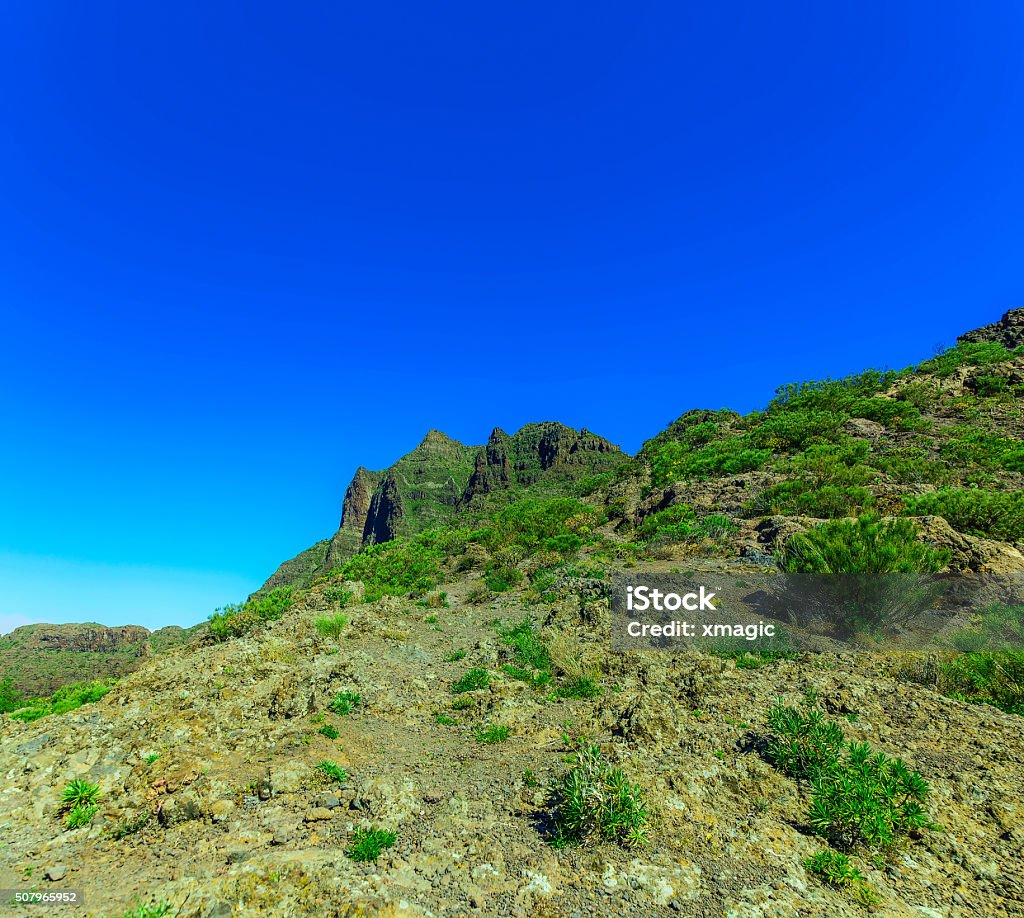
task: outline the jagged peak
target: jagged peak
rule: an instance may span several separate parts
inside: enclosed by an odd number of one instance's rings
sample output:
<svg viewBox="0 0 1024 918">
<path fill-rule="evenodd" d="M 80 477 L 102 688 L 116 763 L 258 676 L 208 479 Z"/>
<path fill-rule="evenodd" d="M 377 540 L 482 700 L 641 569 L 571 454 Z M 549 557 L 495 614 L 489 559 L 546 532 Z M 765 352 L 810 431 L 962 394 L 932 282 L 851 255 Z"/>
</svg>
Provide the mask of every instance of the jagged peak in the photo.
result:
<svg viewBox="0 0 1024 918">
<path fill-rule="evenodd" d="M 462 444 L 458 441 L 453 439 L 443 432 L 435 429 L 430 429 L 416 448 L 416 451 L 424 450 L 462 448 Z"/>
</svg>

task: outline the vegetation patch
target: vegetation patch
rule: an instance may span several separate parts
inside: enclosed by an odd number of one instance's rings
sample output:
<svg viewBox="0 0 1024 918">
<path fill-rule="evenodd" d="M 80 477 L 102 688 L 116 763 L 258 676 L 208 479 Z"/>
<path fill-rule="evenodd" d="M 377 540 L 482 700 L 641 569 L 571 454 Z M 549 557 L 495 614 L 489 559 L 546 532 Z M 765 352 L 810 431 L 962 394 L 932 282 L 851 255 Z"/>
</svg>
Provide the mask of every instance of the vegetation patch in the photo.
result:
<svg viewBox="0 0 1024 918">
<path fill-rule="evenodd" d="M 452 686 L 452 693 L 459 694 L 469 692 L 485 688 L 490 684 L 490 676 L 486 669 L 475 668 L 470 670 L 459 679 L 454 682 Z"/>
<path fill-rule="evenodd" d="M 348 618 L 343 614 L 339 613 L 334 615 L 323 616 L 316 618 L 314 623 L 318 633 L 322 636 L 335 639 L 340 638 L 348 624 Z"/>
<path fill-rule="evenodd" d="M 361 698 L 360 693 L 346 690 L 337 693 L 330 705 L 331 710 L 335 713 L 341 716 L 346 716 L 353 712 L 361 703 Z"/>
<path fill-rule="evenodd" d="M 241 604 L 232 604 L 219 609 L 211 616 L 209 624 L 210 633 L 217 641 L 223 641 L 246 634 L 258 626 L 269 622 L 279 620 L 294 604 L 293 590 L 289 585 L 273 588 L 261 597 L 251 599 Z"/>
<path fill-rule="evenodd" d="M 375 827 L 358 827 L 353 833 L 350 846 L 346 851 L 346 855 L 353 860 L 362 862 L 369 861 L 376 861 L 384 849 L 391 847 L 396 843 L 398 833 Z"/>
<path fill-rule="evenodd" d="M 629 781 L 621 769 L 613 765 L 603 756 L 597 744 L 581 744 L 576 751 L 566 772 L 552 783 L 549 789 L 549 801 L 553 809 L 553 826 L 552 844 L 556 847 L 588 843 L 597 840 L 617 842 L 630 847 L 646 845 L 649 813 L 639 786 Z"/>
<path fill-rule="evenodd" d="M 966 489 L 944 488 L 928 494 L 908 496 L 905 500 L 905 513 L 911 516 L 940 515 L 956 530 L 967 534 L 1009 541 L 1018 541 L 1024 539 L 1024 491 L 1000 492 L 976 488 Z"/>
<path fill-rule="evenodd" d="M 10 714 L 10 718 L 26 722 L 31 722 L 52 714 L 62 714 L 99 700 L 105 696 L 116 683 L 116 680 L 99 680 L 95 681 L 70 684 L 59 689 L 48 699 L 37 698 L 27 703 L 27 706 L 20 706 Z M 23 699 L 16 701 L 8 695 L 8 703 L 21 705 L 26 703 Z"/>
<path fill-rule="evenodd" d="M 323 760 L 316 767 L 318 771 L 329 779 L 339 784 L 344 784 L 349 780 L 349 775 L 347 771 L 332 761 L 328 760 Z"/>
</svg>

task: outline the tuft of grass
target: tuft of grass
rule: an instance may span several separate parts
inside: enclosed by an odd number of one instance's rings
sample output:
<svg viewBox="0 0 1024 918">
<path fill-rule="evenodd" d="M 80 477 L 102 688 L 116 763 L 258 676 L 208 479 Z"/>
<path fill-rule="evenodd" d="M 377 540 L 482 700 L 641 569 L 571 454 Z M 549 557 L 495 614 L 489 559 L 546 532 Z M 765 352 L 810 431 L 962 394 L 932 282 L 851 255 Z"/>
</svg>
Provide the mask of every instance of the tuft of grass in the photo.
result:
<svg viewBox="0 0 1024 918">
<path fill-rule="evenodd" d="M 65 828 L 71 830 L 87 826 L 91 823 L 98 809 L 97 805 L 79 805 L 74 807 L 66 814 L 65 821 Z"/>
<path fill-rule="evenodd" d="M 361 703 L 361 697 L 358 692 L 348 691 L 338 692 L 330 705 L 331 710 L 335 713 L 341 716 L 346 716 L 356 709 Z"/>
<path fill-rule="evenodd" d="M 444 658 L 445 662 L 457 662 L 465 658 L 467 652 L 463 649 L 458 649 L 448 654 Z"/>
<path fill-rule="evenodd" d="M 505 725 L 494 725 L 484 728 L 478 728 L 475 732 L 475 738 L 478 743 L 490 745 L 505 742 L 511 734 L 511 729 Z"/>
<path fill-rule="evenodd" d="M 319 729 L 319 733 L 329 739 L 334 740 L 338 738 L 339 734 L 338 730 L 331 724 L 325 724 Z"/>
<path fill-rule="evenodd" d="M 556 689 L 556 693 L 559 697 L 583 699 L 598 697 L 601 693 L 601 688 L 593 678 L 586 676 L 577 676 Z"/>
<path fill-rule="evenodd" d="M 445 714 L 442 711 L 435 714 L 436 723 L 446 726 L 454 726 L 458 725 L 458 720 Z"/>
<path fill-rule="evenodd" d="M 567 771 L 550 785 L 549 800 L 553 808 L 554 830 L 552 841 L 555 847 L 585 843 L 597 839 L 619 842 L 630 847 L 646 845 L 649 815 L 640 787 L 627 779 L 622 769 L 612 766 L 601 753 L 600 746 L 583 744 L 578 748 Z"/>
<path fill-rule="evenodd" d="M 96 804 L 102 795 L 99 785 L 91 783 L 82 778 L 76 778 L 67 784 L 63 790 L 59 808 L 59 812 L 66 812 L 81 806 L 90 806 Z"/>
<path fill-rule="evenodd" d="M 346 770 L 330 760 L 323 760 L 315 767 L 328 778 L 340 784 L 346 783 L 350 777 Z"/>
<path fill-rule="evenodd" d="M 490 675 L 485 669 L 475 668 L 470 670 L 452 684 L 452 693 L 459 694 L 485 688 L 490 684 Z"/>
<path fill-rule="evenodd" d="M 331 615 L 322 616 L 315 619 L 314 625 L 321 636 L 336 639 L 341 637 L 348 624 L 348 619 L 346 615 L 339 613 Z"/>
<path fill-rule="evenodd" d="M 397 839 L 397 833 L 374 827 L 358 827 L 352 834 L 352 843 L 346 851 L 348 857 L 356 861 L 376 861 L 384 849 L 393 846 Z"/>
<path fill-rule="evenodd" d="M 154 752 L 147 755 L 145 759 L 146 764 L 154 764 L 159 758 L 159 753 Z"/>
<path fill-rule="evenodd" d="M 152 816 L 151 811 L 143 811 L 134 816 L 124 819 L 113 829 L 112 834 L 115 840 L 121 840 L 142 830 L 149 822 Z"/>
<path fill-rule="evenodd" d="M 859 901 L 866 905 L 873 903 L 874 896 L 870 891 L 865 878 L 844 853 L 828 850 L 817 853 L 804 862 L 809 872 L 815 875 L 828 884 L 839 889 L 852 889 L 856 894 Z"/>
</svg>

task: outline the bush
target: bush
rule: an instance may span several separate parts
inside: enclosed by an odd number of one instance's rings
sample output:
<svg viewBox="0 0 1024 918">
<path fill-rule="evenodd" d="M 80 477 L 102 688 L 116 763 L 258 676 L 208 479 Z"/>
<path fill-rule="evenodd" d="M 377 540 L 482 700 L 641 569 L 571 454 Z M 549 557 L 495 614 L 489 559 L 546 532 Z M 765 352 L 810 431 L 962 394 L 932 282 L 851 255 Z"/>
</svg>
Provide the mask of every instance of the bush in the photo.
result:
<svg viewBox="0 0 1024 918">
<path fill-rule="evenodd" d="M 9 678 L 5 678 L 0 683 L 0 713 L 6 713 L 17 710 L 25 706 L 26 702 L 20 691 L 14 685 L 13 679 Z"/>
<path fill-rule="evenodd" d="M 452 685 L 452 693 L 459 694 L 486 688 L 490 682 L 490 675 L 485 669 L 475 668 L 470 670 Z"/>
<path fill-rule="evenodd" d="M 789 776 L 799 779 L 811 779 L 823 771 L 836 767 L 845 744 L 844 736 L 839 726 L 833 722 L 825 720 L 819 711 L 812 709 L 802 712 L 795 708 L 776 704 L 769 711 L 768 722 L 775 735 L 769 740 L 767 751 L 772 762 Z"/>
<path fill-rule="evenodd" d="M 726 537 L 736 529 L 736 525 L 727 517 L 721 514 L 711 514 L 698 520 L 694 510 L 688 504 L 680 503 L 649 515 L 643 521 L 638 530 L 638 535 L 646 541 L 657 543 L 690 541 L 719 540 Z"/>
<path fill-rule="evenodd" d="M 637 847 L 647 843 L 646 833 L 649 817 L 641 789 L 627 779 L 621 769 L 612 766 L 601 753 L 598 745 L 584 745 L 577 750 L 570 768 L 550 785 L 549 801 L 553 808 L 554 833 L 552 839 L 556 847 L 574 844 L 584 844 L 598 838 Z"/>
<path fill-rule="evenodd" d="M 339 734 L 338 730 L 331 724 L 325 724 L 319 729 L 319 733 L 329 739 L 334 740 L 338 738 Z"/>
<path fill-rule="evenodd" d="M 319 617 L 315 619 L 315 626 L 320 635 L 336 639 L 341 637 L 348 622 L 348 618 L 343 614 L 338 613 L 333 615 Z"/>
<path fill-rule="evenodd" d="M 865 441 L 850 440 L 836 446 L 814 445 L 793 459 L 789 469 L 793 477 L 766 489 L 751 503 L 750 508 L 759 513 L 789 512 L 818 517 L 834 518 L 846 516 L 868 508 L 875 500 L 867 485 L 877 478 L 877 472 L 863 463 L 868 453 L 868 445 Z"/>
<path fill-rule="evenodd" d="M 851 850 L 857 847 L 889 849 L 903 834 L 923 828 L 933 828 L 922 809 L 930 791 L 927 783 L 918 772 L 910 770 L 903 761 L 872 750 L 867 743 L 844 743 L 841 730 L 835 723 L 824 720 L 815 709 L 803 712 L 776 704 L 769 712 L 769 725 L 778 733 L 769 740 L 769 754 L 780 768 L 792 776 L 808 779 L 812 787 L 807 819 L 814 831 L 842 850 Z"/>
<path fill-rule="evenodd" d="M 337 573 L 345 580 L 361 580 L 365 585 L 367 602 L 374 601 L 385 595 L 422 594 L 436 587 L 441 577 L 441 564 L 446 555 L 437 532 L 420 533 L 416 539 L 399 539 L 367 547 L 345 564 Z"/>
<path fill-rule="evenodd" d="M 352 843 L 346 851 L 348 857 L 356 861 L 376 861 L 384 849 L 393 846 L 397 839 L 397 833 L 374 827 L 357 827 L 352 836 Z"/>
<path fill-rule="evenodd" d="M 985 366 L 1004 361 L 1021 352 L 1021 347 L 1012 352 L 997 342 L 985 342 L 963 343 L 942 352 L 935 357 L 920 364 L 915 371 L 919 373 L 928 373 L 941 377 L 949 376 L 958 368 L 964 366 Z"/>
<path fill-rule="evenodd" d="M 68 812 L 65 818 L 65 828 L 71 830 L 87 826 L 91 823 L 98 809 L 96 805 L 81 805 L 73 808 Z"/>
<path fill-rule="evenodd" d="M 837 887 L 854 886 L 865 882 L 863 875 L 851 864 L 847 856 L 839 852 L 829 851 L 824 851 L 816 854 L 805 861 L 805 865 L 810 872 L 816 875 L 829 884 Z"/>
<path fill-rule="evenodd" d="M 48 699 L 35 699 L 26 707 L 22 707 L 9 715 L 13 719 L 28 722 L 53 714 L 62 714 L 102 699 L 117 682 L 113 679 L 69 684 L 60 688 Z"/>
<path fill-rule="evenodd" d="M 969 426 L 958 426 L 947 430 L 948 437 L 940 447 L 940 453 L 947 461 L 956 466 L 966 467 L 975 466 L 992 470 L 1024 471 L 1024 442 L 1015 438 L 993 433 Z"/>
<path fill-rule="evenodd" d="M 956 530 L 963 533 L 1008 541 L 1018 541 L 1024 538 L 1024 491 L 998 492 L 979 489 L 964 489 L 944 488 L 928 494 L 906 497 L 905 502 L 905 513 L 911 516 L 940 515 Z"/>
<path fill-rule="evenodd" d="M 1024 650 L 995 652 L 974 652 L 961 655 L 940 664 L 939 680 L 944 694 L 962 701 L 991 705 L 1011 714 L 1024 715 Z"/>
<path fill-rule="evenodd" d="M 98 809 L 97 802 L 102 795 L 99 785 L 90 783 L 84 779 L 73 779 L 63 790 L 58 812 L 65 814 L 65 828 L 70 829 L 76 829 L 90 824 Z"/>
<path fill-rule="evenodd" d="M 221 641 L 240 636 L 266 622 L 279 620 L 293 604 L 292 588 L 288 586 L 274 588 L 261 597 L 250 599 L 243 604 L 229 605 L 215 611 L 210 620 L 209 626 L 210 632 L 216 640 Z"/>
<path fill-rule="evenodd" d="M 341 716 L 347 716 L 361 704 L 361 697 L 358 692 L 348 691 L 342 691 L 337 694 L 330 705 L 331 710 L 335 713 Z"/>
<path fill-rule="evenodd" d="M 943 569 L 949 562 L 949 552 L 937 550 L 918 541 L 916 528 L 907 520 L 882 521 L 875 515 L 864 515 L 854 520 L 847 519 L 830 521 L 807 532 L 793 536 L 786 544 L 779 559 L 779 566 L 785 573 L 850 574 L 933 573 Z"/>
</svg>

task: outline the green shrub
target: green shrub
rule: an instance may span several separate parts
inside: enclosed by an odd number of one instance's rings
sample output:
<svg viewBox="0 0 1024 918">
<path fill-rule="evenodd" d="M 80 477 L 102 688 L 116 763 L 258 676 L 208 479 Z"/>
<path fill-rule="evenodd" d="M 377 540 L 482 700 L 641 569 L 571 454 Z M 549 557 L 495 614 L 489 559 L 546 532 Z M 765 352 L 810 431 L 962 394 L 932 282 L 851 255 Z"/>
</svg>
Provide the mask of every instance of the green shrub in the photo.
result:
<svg viewBox="0 0 1024 918">
<path fill-rule="evenodd" d="M 638 536 L 646 541 L 657 542 L 718 540 L 726 537 L 736 529 L 736 525 L 727 517 L 721 514 L 711 514 L 698 520 L 694 510 L 688 504 L 680 503 L 646 516 L 637 531 Z"/>
<path fill-rule="evenodd" d="M 962 366 L 984 366 L 1006 361 L 1022 350 L 1010 351 L 998 342 L 985 341 L 987 342 L 964 343 L 948 349 L 929 360 L 923 362 L 916 368 L 916 372 L 932 374 L 941 377 L 946 377 Z"/>
<path fill-rule="evenodd" d="M 86 806 L 95 804 L 102 795 L 99 785 L 91 783 L 84 779 L 76 778 L 69 782 L 63 790 L 59 810 L 65 812 L 79 806 Z"/>
<path fill-rule="evenodd" d="M 646 844 L 649 814 L 640 788 L 628 780 L 621 768 L 613 767 L 601 753 L 598 745 L 582 745 L 576 752 L 568 770 L 550 785 L 549 802 L 553 809 L 554 831 L 552 841 L 556 847 L 585 843 L 597 839 L 619 842 L 634 848 Z"/>
<path fill-rule="evenodd" d="M 847 850 L 860 846 L 872 848 L 890 848 L 903 834 L 932 826 L 923 809 L 929 793 L 928 784 L 918 772 L 909 770 L 901 759 L 893 759 L 880 752 L 873 752 L 867 743 L 849 743 L 844 760 L 834 768 L 821 771 L 812 779 L 812 797 L 808 812 L 808 822 L 816 832 L 837 847 Z"/>
<path fill-rule="evenodd" d="M 391 847 L 396 843 L 398 833 L 374 827 L 364 827 L 360 826 L 353 832 L 351 846 L 345 851 L 348 857 L 356 861 L 376 861 L 384 849 Z"/>
<path fill-rule="evenodd" d="M 1024 491 L 1000 492 L 978 489 L 964 489 L 944 488 L 928 494 L 909 496 L 905 499 L 905 513 L 912 516 L 941 515 L 955 530 L 968 534 L 1010 541 L 1024 540 Z"/>
<path fill-rule="evenodd" d="M 809 707 L 804 712 L 777 704 L 769 710 L 769 724 L 776 733 L 769 739 L 768 756 L 789 775 L 809 780 L 812 790 L 807 820 L 814 831 L 842 850 L 864 847 L 884 849 L 890 847 L 903 835 L 922 828 L 933 828 L 922 809 L 929 792 L 928 785 L 918 772 L 910 770 L 903 761 L 872 750 L 867 743 L 846 743 L 838 725 L 824 719 L 818 711 Z"/>
<path fill-rule="evenodd" d="M 319 733 L 329 739 L 336 740 L 340 735 L 336 727 L 330 724 L 325 724 L 319 729 Z"/>
<path fill-rule="evenodd" d="M 341 716 L 346 716 L 362 703 L 360 693 L 346 690 L 337 693 L 330 705 L 331 710 L 335 713 Z"/>
<path fill-rule="evenodd" d="M 452 693 L 459 694 L 485 688 L 490 684 L 490 675 L 485 669 L 475 668 L 470 670 L 458 680 L 453 683 L 452 688 Z"/>
<path fill-rule="evenodd" d="M 944 694 L 962 701 L 991 705 L 1011 714 L 1024 715 L 1024 650 L 995 652 L 975 652 L 963 654 L 940 664 L 940 682 Z"/>
<path fill-rule="evenodd" d="M 385 595 L 403 595 L 409 593 L 425 593 L 438 585 L 441 575 L 441 565 L 446 556 L 436 532 L 422 533 L 414 539 L 397 539 L 365 548 L 342 567 L 338 573 L 344 580 L 362 580 L 366 590 L 365 600 L 371 602 Z"/>
<path fill-rule="evenodd" d="M 349 775 L 346 770 L 330 760 L 323 760 L 316 766 L 319 771 L 329 779 L 339 784 L 344 784 L 349 780 Z"/>
<path fill-rule="evenodd" d="M 26 702 L 22 694 L 14 685 L 13 679 L 9 678 L 5 678 L 0 683 L 0 713 L 9 713 L 25 706 Z"/>
<path fill-rule="evenodd" d="M 1005 394 L 1008 388 L 1008 380 L 1006 376 L 992 375 L 980 375 L 971 382 L 974 391 L 979 397 L 986 398 L 996 397 Z"/>
<path fill-rule="evenodd" d="M 167 902 L 143 904 L 123 913 L 119 918 L 163 918 L 169 914 L 171 910 L 171 905 Z"/>
<path fill-rule="evenodd" d="M 448 654 L 444 658 L 445 662 L 457 662 L 465 658 L 467 652 L 463 649 L 458 649 Z"/>
<path fill-rule="evenodd" d="M 865 515 L 853 520 L 844 519 L 830 521 L 807 532 L 792 537 L 786 544 L 779 559 L 779 567 L 786 573 L 841 574 L 933 573 L 943 569 L 949 563 L 949 554 L 926 545 L 918 540 L 916 528 L 907 520 L 882 521 L 875 515 Z"/>
<path fill-rule="evenodd" d="M 768 461 L 772 450 L 753 446 L 746 435 L 730 435 L 706 445 L 696 448 L 679 441 L 670 441 L 651 448 L 646 452 L 645 457 L 651 467 L 652 483 L 658 486 L 682 479 L 700 479 L 737 474 L 758 469 Z"/>
<path fill-rule="evenodd" d="M 333 585 L 325 587 L 322 591 L 322 595 L 327 601 L 338 604 L 343 607 L 348 605 L 353 601 L 354 597 L 353 593 L 341 586 Z"/>
<path fill-rule="evenodd" d="M 807 859 L 805 865 L 809 871 L 831 885 L 838 887 L 856 886 L 865 882 L 865 878 L 850 862 L 846 855 L 836 851 L 822 851 Z"/>
<path fill-rule="evenodd" d="M 210 618 L 209 629 L 212 636 L 219 641 L 243 635 L 259 625 L 267 622 L 279 620 L 294 603 L 291 586 L 280 586 L 269 591 L 261 597 L 254 597 L 242 604 L 228 605 L 216 611 Z"/>
<path fill-rule="evenodd" d="M 503 643 L 512 650 L 513 658 L 519 666 L 532 670 L 550 672 L 551 660 L 549 649 L 539 634 L 532 620 L 527 616 L 517 623 L 501 627 L 499 635 Z"/>
<path fill-rule="evenodd" d="M 114 679 L 69 684 L 60 688 L 48 699 L 34 699 L 28 706 L 19 709 L 10 714 L 10 718 L 26 722 L 30 722 L 52 714 L 62 714 L 102 699 L 116 683 Z"/>
<path fill-rule="evenodd" d="M 90 824 L 99 808 L 95 805 L 80 805 L 74 807 L 67 812 L 65 819 L 65 828 L 71 830 L 84 827 Z"/>
<path fill-rule="evenodd" d="M 592 677 L 580 675 L 572 678 L 556 689 L 556 694 L 560 697 L 568 698 L 585 699 L 598 697 L 601 693 L 601 688 Z"/>
<path fill-rule="evenodd" d="M 341 637 L 348 623 L 348 618 L 343 614 L 339 613 L 333 615 L 323 616 L 316 618 L 314 623 L 317 630 L 321 636 L 337 639 Z"/>
<path fill-rule="evenodd" d="M 500 593 L 508 591 L 518 584 L 522 578 L 522 572 L 515 568 L 502 567 L 485 572 L 484 583 L 487 590 L 491 592 Z"/>
<path fill-rule="evenodd" d="M 810 779 L 824 770 L 836 767 L 845 744 L 845 740 L 841 729 L 836 723 L 825 720 L 819 711 L 812 709 L 801 711 L 795 708 L 776 704 L 769 710 L 768 721 L 771 728 L 775 733 L 768 742 L 767 753 L 774 764 L 787 774 L 798 779 Z"/>
<path fill-rule="evenodd" d="M 947 437 L 940 447 L 940 454 L 951 464 L 962 467 L 978 466 L 985 469 L 998 470 L 1002 469 L 1019 472 L 1024 471 L 1024 442 L 1016 438 L 993 433 L 970 426 L 964 425 L 951 428 L 945 432 Z"/>
</svg>

